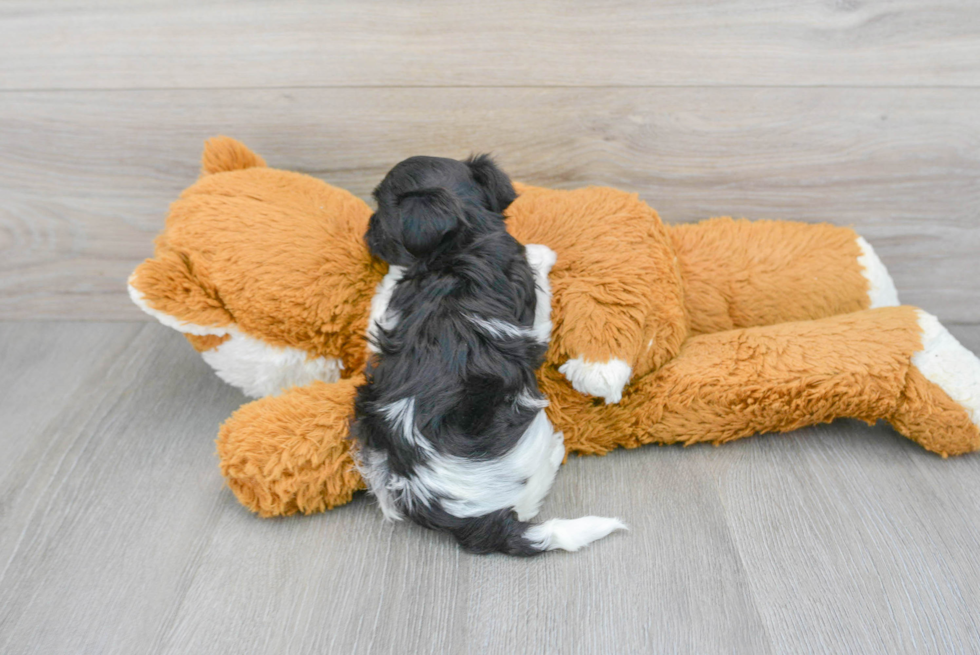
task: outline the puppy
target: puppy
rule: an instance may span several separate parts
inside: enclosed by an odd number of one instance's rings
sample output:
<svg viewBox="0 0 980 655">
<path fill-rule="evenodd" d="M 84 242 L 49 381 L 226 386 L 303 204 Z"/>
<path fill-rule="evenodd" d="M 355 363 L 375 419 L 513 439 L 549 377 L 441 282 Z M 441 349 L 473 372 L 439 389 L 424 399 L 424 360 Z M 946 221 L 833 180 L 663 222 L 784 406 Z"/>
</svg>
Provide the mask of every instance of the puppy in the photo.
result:
<svg viewBox="0 0 980 655">
<path fill-rule="evenodd" d="M 389 272 L 374 298 L 369 336 L 373 356 L 366 370 L 366 383 L 358 389 L 353 428 L 361 473 L 386 517 L 397 520 L 406 517 L 427 528 L 450 532 L 469 552 L 530 556 L 551 549 L 575 550 L 624 526 L 616 519 L 589 517 L 530 524 L 551 486 L 565 452 L 562 435 L 554 431 L 543 409 L 549 404 L 538 389 L 534 372 L 542 363 L 550 333 L 550 297 L 547 275 L 555 255 L 544 246 L 529 246 L 528 252 L 505 230 L 503 211 L 517 197 L 509 179 L 485 154 L 463 161 L 430 157 L 411 157 L 393 168 L 373 193 L 379 208 L 371 218 L 365 241 L 373 254 L 389 263 Z M 527 256 L 539 263 L 538 285 Z"/>
</svg>

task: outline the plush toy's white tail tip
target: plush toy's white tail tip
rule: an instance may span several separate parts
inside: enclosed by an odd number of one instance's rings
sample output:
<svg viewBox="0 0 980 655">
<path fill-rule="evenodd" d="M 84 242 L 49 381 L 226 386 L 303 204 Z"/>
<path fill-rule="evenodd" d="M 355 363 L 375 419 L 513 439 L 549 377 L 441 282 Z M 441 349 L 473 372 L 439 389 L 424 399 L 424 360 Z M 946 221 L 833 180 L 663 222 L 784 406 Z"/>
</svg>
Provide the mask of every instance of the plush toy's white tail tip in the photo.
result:
<svg viewBox="0 0 980 655">
<path fill-rule="evenodd" d="M 573 552 L 617 530 L 628 530 L 627 526 L 618 519 L 591 516 L 587 516 L 572 520 L 558 519 L 552 519 L 531 528 L 525 533 L 525 537 L 531 541 L 533 545 L 541 550 L 550 550 L 561 549 Z"/>
<path fill-rule="evenodd" d="M 856 240 L 862 254 L 858 258 L 858 262 L 862 269 L 862 274 L 869 283 L 868 296 L 871 308 L 898 306 L 900 303 L 895 285 L 886 268 L 872 247 L 864 238 L 859 236 Z"/>
</svg>

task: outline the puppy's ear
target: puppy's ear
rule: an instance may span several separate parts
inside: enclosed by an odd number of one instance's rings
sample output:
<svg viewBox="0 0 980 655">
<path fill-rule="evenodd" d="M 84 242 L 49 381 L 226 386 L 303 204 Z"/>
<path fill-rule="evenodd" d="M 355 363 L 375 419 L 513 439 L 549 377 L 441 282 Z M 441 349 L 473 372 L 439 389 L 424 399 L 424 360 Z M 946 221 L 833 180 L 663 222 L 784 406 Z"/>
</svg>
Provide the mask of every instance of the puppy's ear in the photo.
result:
<svg viewBox="0 0 980 655">
<path fill-rule="evenodd" d="M 516 198 L 516 193 L 508 176 L 501 170 L 497 166 L 488 154 L 472 155 L 466 162 L 470 169 L 477 184 L 482 187 L 486 201 L 490 210 L 497 213 L 503 213 L 506 209 Z"/>
<path fill-rule="evenodd" d="M 402 243 L 405 249 L 416 258 L 424 258 L 436 251 L 441 244 L 448 243 L 464 223 L 463 210 L 458 200 L 446 190 L 441 188 L 429 188 L 405 193 L 396 198 L 402 225 Z"/>
</svg>

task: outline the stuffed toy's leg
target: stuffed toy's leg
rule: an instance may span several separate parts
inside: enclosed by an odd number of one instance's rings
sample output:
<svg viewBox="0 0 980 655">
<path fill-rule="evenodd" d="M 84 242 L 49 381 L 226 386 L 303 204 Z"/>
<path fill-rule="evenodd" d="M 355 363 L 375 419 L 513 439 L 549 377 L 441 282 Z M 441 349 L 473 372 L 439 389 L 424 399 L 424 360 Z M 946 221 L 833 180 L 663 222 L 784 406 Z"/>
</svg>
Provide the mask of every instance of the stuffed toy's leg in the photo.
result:
<svg viewBox="0 0 980 655">
<path fill-rule="evenodd" d="M 356 491 L 365 487 L 356 469 L 349 449 L 348 428 L 352 417 L 356 387 L 364 382 L 363 375 L 333 383 L 316 382 L 304 387 L 296 387 L 278 396 L 267 397 L 242 406 L 221 427 L 217 441 L 221 470 L 232 490 L 243 505 L 263 516 L 316 513 L 349 502 Z"/>
<path fill-rule="evenodd" d="M 712 333 L 730 329 L 820 318 L 864 309 L 898 305 L 898 298 L 891 277 L 869 244 L 852 230 L 827 224 L 811 224 L 783 221 L 756 221 L 715 218 L 698 223 L 670 226 L 670 233 L 680 266 L 692 334 Z"/>
<path fill-rule="evenodd" d="M 618 403 L 628 382 L 649 372 L 675 356 L 687 335 L 681 280 L 670 237 L 655 211 L 635 195 L 609 188 L 593 187 L 571 191 L 556 191 L 519 185 L 520 195 L 508 210 L 508 229 L 524 244 L 546 244 L 556 255 L 549 277 L 554 325 L 548 360 L 559 362 L 563 376 L 581 393 L 601 398 L 608 403 Z"/>
<path fill-rule="evenodd" d="M 566 392 L 553 405 L 562 405 L 562 416 L 553 422 L 564 431 L 568 449 L 586 453 L 603 453 L 617 446 L 633 447 L 649 443 L 719 443 L 759 433 L 790 430 L 843 417 L 857 418 L 872 423 L 881 418 L 889 421 L 899 432 L 940 455 L 967 453 L 980 447 L 980 360 L 964 348 L 931 315 L 908 306 L 863 311 L 816 320 L 736 330 L 689 338 L 676 359 L 632 385 L 615 415 L 583 404 Z M 554 384 L 547 384 L 546 394 L 562 393 Z"/>
<path fill-rule="evenodd" d="M 547 411 L 556 428 L 563 430 L 568 450 L 585 454 L 603 454 L 614 448 L 657 443 L 723 442 L 763 432 L 786 431 L 842 417 L 889 421 L 899 432 L 941 455 L 966 453 L 980 448 L 980 361 L 956 341 L 932 316 L 909 306 L 855 312 L 824 319 L 729 331 L 689 338 L 676 359 L 630 386 L 619 405 L 578 394 L 554 367 L 545 367 L 539 375 L 543 392 L 553 401 Z M 221 428 L 217 446 L 223 472 L 240 502 L 264 516 L 319 512 L 347 502 L 363 485 L 349 452 L 348 427 L 359 377 L 330 384 L 320 382 L 242 406 Z"/>
</svg>

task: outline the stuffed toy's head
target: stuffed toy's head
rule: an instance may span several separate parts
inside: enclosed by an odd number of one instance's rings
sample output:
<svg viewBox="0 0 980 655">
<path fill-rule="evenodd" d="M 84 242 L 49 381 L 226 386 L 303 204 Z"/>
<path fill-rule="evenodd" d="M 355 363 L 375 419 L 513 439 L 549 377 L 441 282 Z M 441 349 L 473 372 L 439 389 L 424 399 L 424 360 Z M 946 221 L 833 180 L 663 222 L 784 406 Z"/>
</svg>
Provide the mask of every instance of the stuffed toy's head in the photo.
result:
<svg viewBox="0 0 980 655">
<path fill-rule="evenodd" d="M 306 175 L 267 168 L 263 160 L 235 140 L 219 137 L 206 143 L 201 178 L 172 204 L 165 229 L 157 239 L 154 257 L 140 264 L 129 280 L 130 294 L 138 305 L 167 325 L 181 331 L 222 378 L 256 398 L 317 380 L 335 381 L 362 366 L 365 355 L 364 338 L 370 301 L 387 265 L 371 257 L 363 241 L 371 210 L 361 199 Z"/>
</svg>

